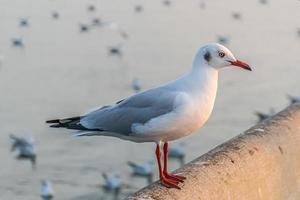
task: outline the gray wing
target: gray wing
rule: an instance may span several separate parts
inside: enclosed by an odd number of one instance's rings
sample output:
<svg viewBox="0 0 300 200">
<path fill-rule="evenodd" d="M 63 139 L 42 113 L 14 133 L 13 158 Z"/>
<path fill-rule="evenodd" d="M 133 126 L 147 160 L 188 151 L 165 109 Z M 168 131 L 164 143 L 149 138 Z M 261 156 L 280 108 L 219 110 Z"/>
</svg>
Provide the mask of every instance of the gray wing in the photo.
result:
<svg viewBox="0 0 300 200">
<path fill-rule="evenodd" d="M 177 94 L 168 90 L 163 88 L 149 90 L 142 93 L 140 93 L 122 101 L 114 106 L 108 106 L 89 113 L 84 116 L 80 119 L 80 124 L 89 129 L 99 129 L 103 131 L 117 133 L 125 135 L 129 135 L 131 132 L 131 128 L 132 124 L 136 123 L 140 123 L 142 124 L 154 118 L 168 113 L 174 110 L 174 101 Z"/>
</svg>

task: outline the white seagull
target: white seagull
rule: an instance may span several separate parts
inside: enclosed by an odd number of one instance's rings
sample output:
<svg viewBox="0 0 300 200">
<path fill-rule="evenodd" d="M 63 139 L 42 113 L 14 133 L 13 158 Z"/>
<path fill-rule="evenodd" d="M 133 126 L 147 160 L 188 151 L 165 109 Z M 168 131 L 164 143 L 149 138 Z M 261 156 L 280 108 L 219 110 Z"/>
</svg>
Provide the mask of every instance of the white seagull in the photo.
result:
<svg viewBox="0 0 300 200">
<path fill-rule="evenodd" d="M 220 69 L 229 66 L 236 66 L 251 71 L 249 65 L 235 58 L 231 52 L 225 47 L 216 43 L 210 43 L 200 48 L 195 57 L 192 68 L 189 72 L 177 79 L 159 87 L 142 92 L 120 101 L 112 105 L 98 108 L 81 116 L 62 119 L 49 120 L 47 123 L 52 123 L 51 127 L 72 129 L 79 130 L 78 136 L 112 136 L 136 142 L 156 142 L 156 155 L 158 166 L 160 181 L 165 187 L 181 189 L 178 184 L 183 181 L 185 177 L 168 173 L 168 142 L 191 134 L 203 126 L 208 119 L 213 109 L 215 99 L 217 91 L 218 74 Z M 162 168 L 161 157 L 161 145 L 163 142 L 164 164 Z"/>
<path fill-rule="evenodd" d="M 41 198 L 45 200 L 49 200 L 53 199 L 54 195 L 54 193 L 52 185 L 50 181 L 48 180 L 43 180 L 42 182 L 40 196 L 43 197 Z"/>
<path fill-rule="evenodd" d="M 35 141 L 33 137 L 24 138 L 22 137 L 18 137 L 12 134 L 11 133 L 10 138 L 12 141 L 11 152 L 13 152 L 18 149 L 19 153 L 16 158 L 19 159 L 28 159 L 31 161 L 33 169 L 35 169 L 36 161 L 36 157 Z"/>
</svg>

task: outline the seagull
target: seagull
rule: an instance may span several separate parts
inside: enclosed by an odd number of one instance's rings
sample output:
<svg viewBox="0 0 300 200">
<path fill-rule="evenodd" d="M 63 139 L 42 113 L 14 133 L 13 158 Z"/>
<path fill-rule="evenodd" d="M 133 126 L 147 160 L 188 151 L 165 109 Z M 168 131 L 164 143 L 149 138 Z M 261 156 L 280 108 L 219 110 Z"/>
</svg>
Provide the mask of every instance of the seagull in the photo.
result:
<svg viewBox="0 0 300 200">
<path fill-rule="evenodd" d="M 119 101 L 114 104 L 97 108 L 83 115 L 69 118 L 49 120 L 45 122 L 51 124 L 50 127 L 78 130 L 76 136 L 111 136 L 135 142 L 153 142 L 157 145 L 155 152 L 157 161 L 160 181 L 165 187 L 180 189 L 179 183 L 187 179 L 183 176 L 173 174 L 168 171 L 168 146 L 169 142 L 191 134 L 203 126 L 208 119 L 213 109 L 217 90 L 218 75 L 220 70 L 228 66 L 234 66 L 252 71 L 250 66 L 244 62 L 237 59 L 234 56 L 226 47 L 217 43 L 209 43 L 200 48 L 195 57 L 191 70 L 179 78 L 163 85 L 137 94 Z M 162 146 L 164 157 L 164 166 L 162 166 L 161 153 Z"/>
<path fill-rule="evenodd" d="M 140 82 L 139 79 L 135 78 L 132 80 L 132 81 L 131 85 L 133 90 L 137 93 L 140 92 L 141 88 Z"/>
<path fill-rule="evenodd" d="M 290 104 L 292 104 L 300 102 L 300 96 L 296 96 L 288 95 L 287 96 L 290 101 Z"/>
<path fill-rule="evenodd" d="M 238 12 L 233 12 L 232 15 L 233 19 L 240 20 L 242 19 L 242 14 Z"/>
<path fill-rule="evenodd" d="M 260 3 L 263 4 L 267 4 L 269 2 L 266 0 L 260 0 Z"/>
<path fill-rule="evenodd" d="M 132 174 L 133 176 L 146 177 L 148 181 L 148 184 L 151 184 L 153 180 L 153 171 L 152 167 L 153 165 L 153 161 L 149 161 L 146 163 L 142 165 L 143 164 L 139 164 L 129 161 L 128 164 L 132 169 L 133 170 Z"/>
<path fill-rule="evenodd" d="M 21 18 L 19 22 L 19 26 L 24 27 L 28 27 L 29 26 L 28 19 L 26 18 Z"/>
<path fill-rule="evenodd" d="M 54 193 L 51 182 L 48 180 L 42 180 L 41 190 L 40 195 L 41 196 L 43 200 L 49 200 L 53 199 L 54 195 Z"/>
<path fill-rule="evenodd" d="M 13 46 L 18 47 L 24 47 L 23 39 L 20 37 L 16 37 L 11 39 L 12 43 Z"/>
<path fill-rule="evenodd" d="M 177 159 L 181 162 L 180 163 L 182 167 L 184 165 L 185 153 L 184 149 L 184 145 L 183 143 L 179 143 L 169 147 L 169 153 L 168 151 L 169 155 L 168 153 L 169 158 L 172 158 Z"/>
<path fill-rule="evenodd" d="M 101 25 L 101 20 L 98 18 L 93 18 L 92 21 L 92 25 L 97 26 L 97 25 Z"/>
<path fill-rule="evenodd" d="M 28 159 L 31 161 L 33 169 L 35 168 L 36 161 L 36 157 L 35 146 L 34 138 L 31 137 L 29 138 L 18 137 L 12 134 L 11 133 L 10 138 L 12 141 L 11 153 L 12 152 L 18 149 L 19 153 L 18 156 L 15 158 L 20 159 Z"/>
<path fill-rule="evenodd" d="M 170 6 L 171 5 L 171 1 L 169 0 L 164 0 L 163 3 L 165 6 Z"/>
<path fill-rule="evenodd" d="M 255 111 L 254 113 L 258 118 L 258 122 L 261 122 L 271 117 L 275 114 L 275 110 L 272 108 L 271 108 L 269 113 L 264 113 L 259 111 Z"/>
<path fill-rule="evenodd" d="M 204 10 L 206 7 L 206 6 L 205 2 L 201 2 L 200 4 L 200 8 Z"/>
<path fill-rule="evenodd" d="M 122 49 L 123 44 L 119 44 L 115 46 L 112 46 L 108 47 L 108 54 L 111 55 L 115 55 L 120 57 L 122 56 L 122 52 L 121 47 Z"/>
<path fill-rule="evenodd" d="M 57 11 L 53 11 L 52 14 L 52 18 L 54 19 L 58 19 L 60 15 L 59 14 Z"/>
<path fill-rule="evenodd" d="M 85 24 L 81 24 L 79 25 L 80 27 L 80 31 L 83 32 L 87 32 L 89 30 L 89 26 Z"/>
<path fill-rule="evenodd" d="M 120 193 L 121 188 L 121 184 L 119 179 L 117 175 L 102 173 L 102 177 L 103 176 L 105 182 L 104 183 L 102 186 L 103 190 L 107 192 L 112 192 L 114 194 L 115 198 L 116 199 L 117 199 Z"/>
<path fill-rule="evenodd" d="M 135 8 L 135 12 L 137 12 L 138 13 L 143 11 L 143 7 L 140 5 L 136 5 Z"/>
<path fill-rule="evenodd" d="M 93 12 L 97 9 L 96 8 L 94 5 L 90 5 L 87 7 L 88 11 Z"/>
</svg>

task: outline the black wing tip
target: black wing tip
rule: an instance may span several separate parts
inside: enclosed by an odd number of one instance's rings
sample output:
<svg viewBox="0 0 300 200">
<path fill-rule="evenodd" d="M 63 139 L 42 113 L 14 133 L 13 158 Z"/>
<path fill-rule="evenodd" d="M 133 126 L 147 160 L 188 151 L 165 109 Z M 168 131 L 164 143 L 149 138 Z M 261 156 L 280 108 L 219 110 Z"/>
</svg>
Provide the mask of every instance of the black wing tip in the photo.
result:
<svg viewBox="0 0 300 200">
<path fill-rule="evenodd" d="M 52 124 L 54 125 L 50 125 L 49 127 L 53 128 L 57 128 L 64 127 L 60 124 Z"/>
<path fill-rule="evenodd" d="M 61 121 L 59 119 L 56 119 L 52 120 L 47 120 L 46 123 L 59 123 Z"/>
</svg>

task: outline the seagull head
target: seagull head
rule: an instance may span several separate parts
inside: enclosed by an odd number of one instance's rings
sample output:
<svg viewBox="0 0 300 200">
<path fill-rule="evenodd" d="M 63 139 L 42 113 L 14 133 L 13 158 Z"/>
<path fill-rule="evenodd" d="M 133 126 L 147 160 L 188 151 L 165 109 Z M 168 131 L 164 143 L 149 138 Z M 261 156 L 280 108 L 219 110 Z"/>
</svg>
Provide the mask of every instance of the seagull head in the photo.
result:
<svg viewBox="0 0 300 200">
<path fill-rule="evenodd" d="M 211 43 L 201 47 L 196 56 L 195 63 L 197 66 L 199 61 L 204 62 L 205 64 L 218 70 L 229 66 L 234 66 L 245 69 L 251 71 L 253 71 L 252 70 L 249 65 L 242 61 L 235 58 L 231 51 L 224 46 L 220 44 L 216 43 Z"/>
</svg>

